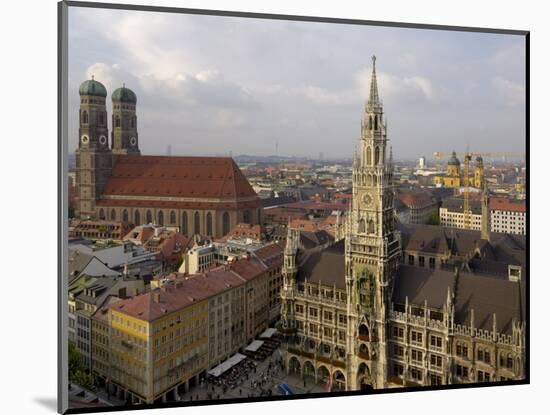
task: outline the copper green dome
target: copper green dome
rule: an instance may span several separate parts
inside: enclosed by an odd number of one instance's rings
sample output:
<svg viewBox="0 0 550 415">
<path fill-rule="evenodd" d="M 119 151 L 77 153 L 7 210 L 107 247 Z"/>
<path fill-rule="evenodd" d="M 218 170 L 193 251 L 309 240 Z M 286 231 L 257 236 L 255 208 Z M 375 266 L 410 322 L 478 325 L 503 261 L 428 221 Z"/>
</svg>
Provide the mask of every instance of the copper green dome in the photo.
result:
<svg viewBox="0 0 550 415">
<path fill-rule="evenodd" d="M 456 152 L 453 151 L 451 157 L 448 162 L 448 165 L 454 165 L 459 166 L 460 164 L 460 162 L 456 156 Z"/>
<path fill-rule="evenodd" d="M 116 89 L 112 94 L 112 101 L 122 102 L 133 103 L 135 104 L 137 102 L 137 98 L 135 93 L 130 89 L 123 86 L 123 87 Z"/>
<path fill-rule="evenodd" d="M 82 83 L 79 88 L 79 95 L 88 95 L 106 97 L 107 95 L 107 91 L 104 85 L 97 81 L 92 78 L 91 80 L 87 80 Z"/>
</svg>

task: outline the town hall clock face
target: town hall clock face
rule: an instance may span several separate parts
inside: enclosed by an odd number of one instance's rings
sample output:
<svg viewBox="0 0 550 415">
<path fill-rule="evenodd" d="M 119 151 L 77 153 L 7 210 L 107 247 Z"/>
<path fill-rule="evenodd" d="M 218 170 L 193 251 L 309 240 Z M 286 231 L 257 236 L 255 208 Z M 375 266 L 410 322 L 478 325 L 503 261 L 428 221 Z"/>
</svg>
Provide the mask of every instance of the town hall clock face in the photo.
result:
<svg viewBox="0 0 550 415">
<path fill-rule="evenodd" d="M 107 142 L 107 138 L 104 136 L 100 136 L 99 141 L 101 145 L 105 145 Z"/>
<path fill-rule="evenodd" d="M 87 135 L 83 135 L 81 138 L 81 142 L 84 144 L 87 144 L 89 141 L 89 139 Z"/>
<path fill-rule="evenodd" d="M 369 194 L 365 194 L 363 197 L 363 202 L 367 205 L 371 205 L 373 200 L 371 195 Z"/>
<path fill-rule="evenodd" d="M 135 146 L 137 142 L 137 139 L 135 137 L 131 137 L 130 140 L 130 144 L 133 146 Z"/>
</svg>

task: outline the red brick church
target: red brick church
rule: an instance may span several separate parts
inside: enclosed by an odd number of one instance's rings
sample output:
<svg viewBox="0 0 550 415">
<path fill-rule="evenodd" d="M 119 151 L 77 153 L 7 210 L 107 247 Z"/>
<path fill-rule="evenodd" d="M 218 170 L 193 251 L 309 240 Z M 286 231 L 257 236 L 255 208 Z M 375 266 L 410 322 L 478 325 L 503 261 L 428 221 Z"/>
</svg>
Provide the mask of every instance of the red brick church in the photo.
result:
<svg viewBox="0 0 550 415">
<path fill-rule="evenodd" d="M 149 156 L 140 154 L 138 139 L 136 109 L 137 98 L 134 92 L 124 86 L 115 90 L 112 95 L 113 110 L 111 139 L 109 146 L 106 105 L 107 89 L 99 82 L 91 78 L 80 85 L 79 144 L 76 153 L 77 164 L 76 185 L 76 216 L 80 218 L 107 219 L 133 223 L 137 225 L 149 223 L 178 227 L 184 235 L 202 234 L 218 238 L 226 234 L 238 223 L 244 222 L 253 225 L 261 223 L 261 207 L 259 198 L 232 158 L 224 157 L 195 157 Z"/>
</svg>

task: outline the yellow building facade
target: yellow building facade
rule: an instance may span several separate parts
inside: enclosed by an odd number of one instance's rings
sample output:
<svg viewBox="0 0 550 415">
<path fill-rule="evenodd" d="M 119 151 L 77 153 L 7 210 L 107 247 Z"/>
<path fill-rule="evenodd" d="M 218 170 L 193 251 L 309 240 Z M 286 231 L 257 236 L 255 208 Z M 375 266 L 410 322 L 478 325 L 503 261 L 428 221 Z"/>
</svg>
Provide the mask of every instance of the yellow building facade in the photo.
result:
<svg viewBox="0 0 550 415">
<path fill-rule="evenodd" d="M 460 162 L 457 157 L 455 152 L 453 152 L 447 166 L 447 173 L 443 175 L 434 176 L 434 184 L 444 187 L 458 188 L 461 187 L 472 187 L 481 188 L 483 183 L 484 173 L 483 161 L 481 157 L 476 157 L 476 164 L 474 168 L 473 175 L 469 175 L 467 182 L 465 182 Z"/>
<path fill-rule="evenodd" d="M 120 399 L 132 402 L 146 402 L 165 401 L 167 392 L 177 393 L 178 389 L 185 392 L 191 383 L 196 383 L 200 372 L 207 369 L 207 318 L 208 314 L 207 301 L 203 300 L 155 319 L 141 318 L 126 313 L 123 309 L 111 308 L 110 313 L 111 340 L 110 351 L 111 370 L 109 382 Z M 160 294 L 153 292 L 152 297 Z"/>
</svg>

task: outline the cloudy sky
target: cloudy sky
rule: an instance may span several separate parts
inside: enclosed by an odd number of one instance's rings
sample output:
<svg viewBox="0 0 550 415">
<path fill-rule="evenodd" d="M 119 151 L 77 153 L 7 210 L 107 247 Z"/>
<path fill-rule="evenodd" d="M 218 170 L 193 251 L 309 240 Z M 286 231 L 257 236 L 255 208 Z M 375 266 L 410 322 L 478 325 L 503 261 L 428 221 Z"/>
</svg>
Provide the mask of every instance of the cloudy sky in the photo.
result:
<svg viewBox="0 0 550 415">
<path fill-rule="evenodd" d="M 173 155 L 272 155 L 278 150 L 278 155 L 317 157 L 351 157 L 359 136 L 363 106 L 368 95 L 372 55 L 376 54 L 379 89 L 388 121 L 388 134 L 396 159 L 412 159 L 438 151 L 463 151 L 469 142 L 471 151 L 523 152 L 525 139 L 525 55 L 524 38 L 519 36 L 376 27 L 336 24 L 92 9 L 71 7 L 69 15 L 69 149 L 76 149 L 78 134 L 78 85 L 92 75 L 106 86 L 109 94 L 124 83 L 136 93 L 140 147 L 143 154 L 165 154 L 169 144 Z"/>
</svg>

